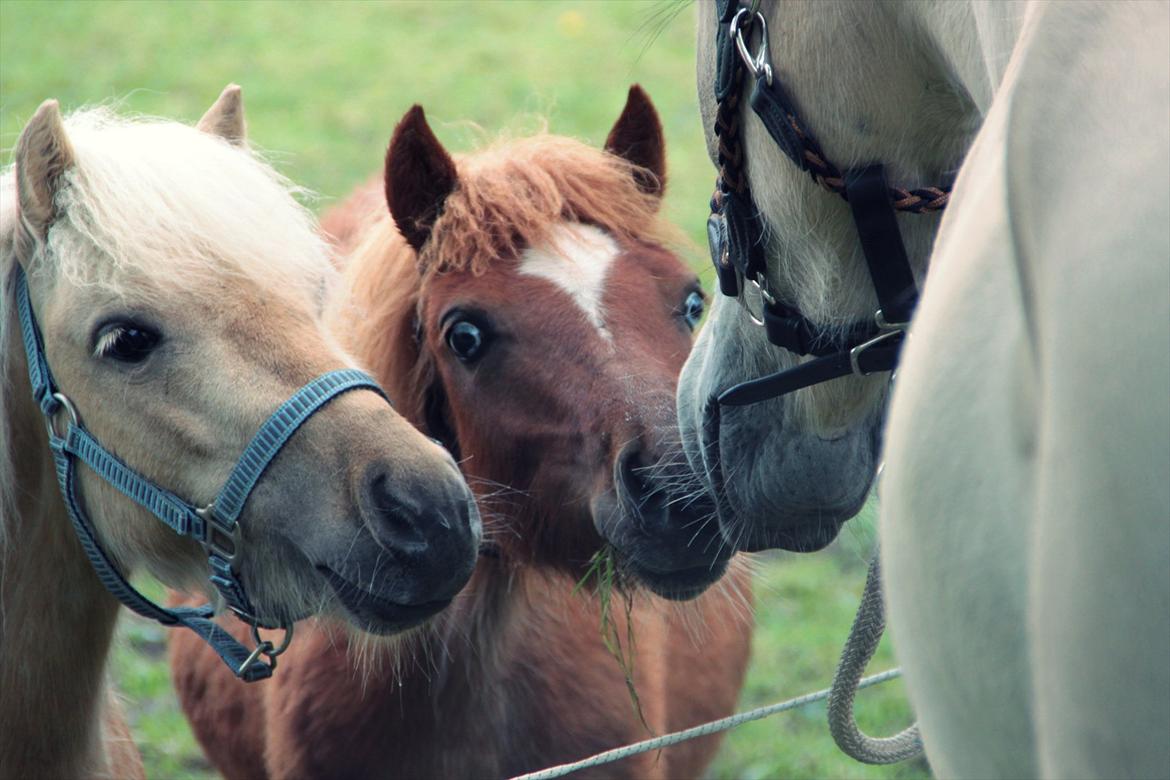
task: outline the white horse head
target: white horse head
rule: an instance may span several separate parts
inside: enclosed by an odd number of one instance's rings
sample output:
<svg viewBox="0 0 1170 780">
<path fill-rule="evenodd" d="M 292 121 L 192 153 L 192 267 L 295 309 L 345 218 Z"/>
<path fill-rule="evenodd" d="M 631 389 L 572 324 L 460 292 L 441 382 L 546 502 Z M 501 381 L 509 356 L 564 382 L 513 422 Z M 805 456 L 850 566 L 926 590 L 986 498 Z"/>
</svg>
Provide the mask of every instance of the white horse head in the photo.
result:
<svg viewBox="0 0 1170 780">
<path fill-rule="evenodd" d="M 723 409 L 717 426 L 711 425 L 714 396 L 740 382 L 794 366 L 798 358 L 770 344 L 762 328 L 754 326 L 735 300 L 718 295 L 682 376 L 678 393 L 680 424 L 689 461 L 719 499 L 726 534 L 743 549 L 777 547 L 805 551 L 822 548 L 863 505 L 878 464 L 888 376 L 843 378 L 756 405 Z M 766 3 L 773 66 L 803 113 L 803 118 L 841 168 L 882 161 L 896 182 L 930 184 L 955 170 L 979 122 L 972 95 L 939 74 L 939 59 L 905 46 L 887 46 L 910 22 L 905 13 L 885 6 L 784 3 Z M 752 195 L 762 217 L 769 288 L 781 300 L 829 332 L 873 317 L 878 305 L 847 202 L 816 185 L 784 155 L 746 103 L 741 112 L 743 146 Z M 709 4 L 699 7 L 698 89 L 710 155 L 715 159 L 714 117 L 715 13 Z M 907 215 L 899 218 L 911 265 L 920 283 L 938 223 L 937 215 Z M 862 46 L 841 47 L 838 41 L 858 39 L 857 29 L 865 30 Z"/>
</svg>

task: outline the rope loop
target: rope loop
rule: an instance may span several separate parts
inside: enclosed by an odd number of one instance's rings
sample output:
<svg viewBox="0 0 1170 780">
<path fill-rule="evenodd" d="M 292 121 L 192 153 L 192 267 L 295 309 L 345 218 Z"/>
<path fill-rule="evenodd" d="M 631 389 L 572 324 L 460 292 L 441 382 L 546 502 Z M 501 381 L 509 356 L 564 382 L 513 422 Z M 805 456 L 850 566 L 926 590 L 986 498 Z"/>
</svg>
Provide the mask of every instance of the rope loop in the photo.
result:
<svg viewBox="0 0 1170 780">
<path fill-rule="evenodd" d="M 838 747 L 846 754 L 858 761 L 869 764 L 890 764 L 916 757 L 924 751 L 917 723 L 889 738 L 873 738 L 861 732 L 856 722 L 853 709 L 855 697 L 866 666 L 876 650 L 885 628 L 884 611 L 881 592 L 880 559 L 876 552 L 871 562 L 861 603 L 844 648 L 833 682 L 828 702 L 828 716 L 830 731 Z"/>
</svg>

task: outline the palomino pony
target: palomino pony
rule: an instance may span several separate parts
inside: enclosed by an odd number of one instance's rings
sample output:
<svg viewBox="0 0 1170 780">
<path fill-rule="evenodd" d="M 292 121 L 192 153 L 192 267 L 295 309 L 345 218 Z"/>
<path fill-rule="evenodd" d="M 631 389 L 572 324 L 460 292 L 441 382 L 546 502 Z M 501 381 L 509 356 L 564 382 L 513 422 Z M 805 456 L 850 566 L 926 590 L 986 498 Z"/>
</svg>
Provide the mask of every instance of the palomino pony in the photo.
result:
<svg viewBox="0 0 1170 780">
<path fill-rule="evenodd" d="M 1166 3 L 1029 3 L 845 4 L 764 1 L 760 16 L 744 7 L 739 23 L 751 25 L 744 58 L 762 79 L 779 78 L 826 157 L 842 168 L 883 163 L 891 182 L 909 188 L 943 182 L 962 163 L 945 219 L 919 214 L 896 218 L 916 283 L 926 285 L 897 376 L 883 455 L 880 446 L 888 376 L 841 378 L 755 405 L 719 408 L 712 398 L 737 383 L 805 362 L 771 344 L 732 300 L 719 299 L 680 380 L 679 415 L 688 459 L 718 495 L 724 532 L 745 547 L 821 547 L 858 509 L 884 456 L 880 537 L 891 625 L 929 758 L 940 777 L 1166 777 L 1170 772 L 1170 384 L 1168 195 L 1170 18 Z M 764 284 L 783 305 L 819 326 L 830 342 L 846 323 L 873 322 L 879 303 L 848 204 L 804 176 L 745 103 L 754 78 L 746 78 L 737 122 L 724 125 L 724 142 L 741 127 L 742 161 L 763 226 Z M 717 37 L 728 40 L 736 3 L 700 7 L 698 80 L 704 123 L 714 128 Z"/>
<path fill-rule="evenodd" d="M 293 199 L 291 186 L 246 149 L 239 87 L 230 86 L 195 129 L 170 122 L 122 120 L 103 110 L 79 111 L 63 121 L 55 101 L 45 102 L 24 129 L 15 151 L 15 168 L 0 178 L 2 254 L 0 432 L 0 777 L 140 776 L 141 765 L 118 714 L 108 711 L 104 665 L 121 599 L 165 621 L 177 619 L 129 589 L 122 577 L 143 568 L 174 587 L 198 588 L 221 551 L 231 564 L 214 575 L 243 595 L 253 624 L 276 625 L 323 610 L 374 632 L 406 629 L 451 600 L 474 567 L 480 527 L 469 490 L 448 455 L 416 431 L 375 392 L 346 392 L 305 421 L 267 470 L 256 471 L 235 508 L 240 522 L 229 527 L 219 487 L 241 468 L 236 462 L 257 429 L 276 431 L 270 413 L 291 397 L 309 403 L 299 388 L 315 376 L 357 375 L 352 359 L 323 326 L 321 312 L 334 270 L 310 215 Z M 202 546 L 167 529 L 123 492 L 155 511 L 174 509 L 175 531 L 207 532 Z M 189 611 L 178 620 L 208 634 L 210 622 Z M 237 669 L 243 676 L 270 669 L 254 656 Z M 209 638 L 222 650 L 225 638 L 212 631 Z"/>
<path fill-rule="evenodd" d="M 685 606 L 634 592 L 628 613 L 615 593 L 612 624 L 630 664 L 646 727 L 632 705 L 622 671 L 599 636 L 600 604 L 592 584 L 577 594 L 574 588 L 603 542 L 596 528 L 639 523 L 637 499 L 619 493 L 639 490 L 639 463 L 652 463 L 673 435 L 673 393 L 702 300 L 695 275 L 665 247 L 666 229 L 656 214 L 664 180 L 664 146 L 658 117 L 646 95 L 635 86 L 603 152 L 562 137 L 537 135 L 452 160 L 433 136 L 418 106 L 396 128 L 387 156 L 384 187 L 391 208 L 359 235 L 349 233 L 371 198 L 362 191 L 323 220 L 350 252 L 346 268 L 357 302 L 339 321 L 356 351 L 371 363 L 410 419 L 457 451 L 494 530 L 470 584 L 443 615 L 398 646 L 364 647 L 364 663 L 355 666 L 355 648 L 325 622 L 287 656 L 280 677 L 262 689 L 235 685 L 224 691 L 235 718 L 200 695 L 216 679 L 231 682 L 201 645 L 178 635 L 172 650 L 180 698 L 200 740 L 217 767 L 229 778 L 392 777 L 500 777 L 578 758 L 643 737 L 731 713 L 742 683 L 750 636 L 747 583 L 738 565 L 729 576 L 736 594 L 719 587 Z M 694 777 L 710 761 L 718 741 L 710 738 L 615 765 L 606 777 Z M 649 526 L 661 507 L 643 494 Z M 681 501 L 673 513 L 675 524 L 689 511 Z"/>
</svg>

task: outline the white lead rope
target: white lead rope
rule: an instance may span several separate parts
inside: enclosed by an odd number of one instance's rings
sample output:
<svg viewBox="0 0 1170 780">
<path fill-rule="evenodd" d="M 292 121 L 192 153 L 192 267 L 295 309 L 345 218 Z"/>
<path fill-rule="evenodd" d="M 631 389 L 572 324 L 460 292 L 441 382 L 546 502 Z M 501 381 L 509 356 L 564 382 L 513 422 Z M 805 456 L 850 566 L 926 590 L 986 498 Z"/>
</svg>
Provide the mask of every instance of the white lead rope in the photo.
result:
<svg viewBox="0 0 1170 780">
<path fill-rule="evenodd" d="M 572 772 L 617 761 L 639 754 L 667 747 L 692 739 L 731 729 L 741 724 L 761 719 L 777 713 L 797 708 L 829 697 L 831 688 L 819 691 L 717 720 L 679 731 L 606 751 L 580 761 L 560 765 L 510 778 L 510 780 L 549 780 L 562 777 Z M 901 669 L 895 668 L 859 680 L 855 690 L 866 688 L 901 676 Z"/>
</svg>

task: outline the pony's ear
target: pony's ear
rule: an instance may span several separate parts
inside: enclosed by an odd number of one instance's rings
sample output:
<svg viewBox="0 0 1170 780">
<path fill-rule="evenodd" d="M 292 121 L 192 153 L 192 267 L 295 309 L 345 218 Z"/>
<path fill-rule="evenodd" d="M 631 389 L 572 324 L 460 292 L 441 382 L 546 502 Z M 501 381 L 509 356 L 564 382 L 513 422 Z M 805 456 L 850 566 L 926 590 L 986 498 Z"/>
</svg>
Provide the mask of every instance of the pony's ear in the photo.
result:
<svg viewBox="0 0 1170 780">
<path fill-rule="evenodd" d="M 457 185 L 457 176 L 455 164 L 428 126 L 422 107 L 416 104 L 406 114 L 395 128 L 386 156 L 384 175 L 386 197 L 390 212 L 400 232 L 417 252 L 426 242 L 447 198 Z"/>
<path fill-rule="evenodd" d="M 242 145 L 246 139 L 246 127 L 241 88 L 235 84 L 229 84 L 222 92 L 214 104 L 209 108 L 196 125 L 197 130 L 221 137 L 235 145 Z"/>
<path fill-rule="evenodd" d="M 14 154 L 18 193 L 18 206 L 23 224 L 34 233 L 37 240 L 43 240 L 56 214 L 54 201 L 63 173 L 74 164 L 74 153 L 65 131 L 57 100 L 45 100 L 21 133 Z"/>
<path fill-rule="evenodd" d="M 605 143 L 605 150 L 639 167 L 639 171 L 635 175 L 637 185 L 646 193 L 661 196 L 665 190 L 666 178 L 665 142 L 658 114 L 648 95 L 638 84 L 631 85 L 625 107 L 610 132 Z"/>
</svg>

